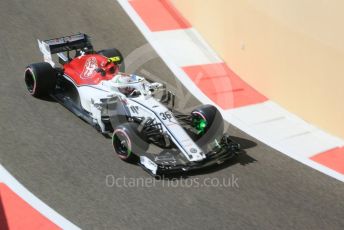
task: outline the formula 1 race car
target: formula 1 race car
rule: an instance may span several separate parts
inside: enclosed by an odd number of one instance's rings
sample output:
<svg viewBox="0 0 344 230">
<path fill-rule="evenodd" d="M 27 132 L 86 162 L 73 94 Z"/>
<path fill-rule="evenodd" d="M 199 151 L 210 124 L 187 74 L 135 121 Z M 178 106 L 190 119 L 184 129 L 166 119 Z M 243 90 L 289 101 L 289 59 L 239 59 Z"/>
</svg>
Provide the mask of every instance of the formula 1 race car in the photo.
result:
<svg viewBox="0 0 344 230">
<path fill-rule="evenodd" d="M 112 144 L 115 152 L 123 161 L 135 161 L 151 174 L 156 175 L 192 170 L 222 163 L 236 155 L 239 151 L 239 145 L 231 140 L 228 135 L 224 133 L 224 122 L 220 112 L 213 105 L 201 105 L 188 114 L 184 114 L 175 110 L 175 95 L 166 89 L 165 85 L 151 81 L 135 74 L 128 74 L 123 72 L 123 55 L 116 49 L 111 49 L 95 51 L 87 34 L 79 34 L 48 40 L 38 41 L 39 47 L 44 56 L 44 62 L 31 64 L 26 68 L 24 76 L 27 89 L 32 96 L 40 98 L 51 97 L 82 119 L 93 126 L 104 135 L 112 135 Z M 60 66 L 56 67 L 51 54 L 57 54 Z"/>
</svg>

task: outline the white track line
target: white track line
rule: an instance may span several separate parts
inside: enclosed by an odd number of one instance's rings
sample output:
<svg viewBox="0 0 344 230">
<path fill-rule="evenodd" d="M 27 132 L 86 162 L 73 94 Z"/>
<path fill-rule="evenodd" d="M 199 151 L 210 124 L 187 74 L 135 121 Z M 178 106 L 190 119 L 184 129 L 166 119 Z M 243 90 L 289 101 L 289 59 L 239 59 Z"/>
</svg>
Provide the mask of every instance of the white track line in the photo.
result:
<svg viewBox="0 0 344 230">
<path fill-rule="evenodd" d="M 47 205 L 36 197 L 13 177 L 1 164 L 0 166 L 0 182 L 3 182 L 5 184 L 14 192 L 21 198 L 48 219 L 52 222 L 58 226 L 63 229 L 69 229 L 74 230 L 81 229 L 75 225 L 62 216 Z"/>
<path fill-rule="evenodd" d="M 235 109 L 229 110 L 224 113 L 225 118 L 233 124 L 241 128 L 251 135 L 282 152 L 310 158 L 310 157 L 333 148 L 343 146 L 344 142 L 342 140 L 324 132 L 316 127 L 309 124 L 303 120 L 279 106 L 279 105 L 271 101 L 268 101 L 263 103 L 257 104 Z"/>
<path fill-rule="evenodd" d="M 344 175 L 315 162 L 309 159 L 309 157 L 327 150 L 344 145 L 344 141 L 326 133 L 302 120 L 281 107 L 272 101 L 228 110 L 224 110 L 218 107 L 226 120 L 240 129 L 268 145 L 298 161 L 341 181 L 344 182 Z M 159 32 L 151 32 L 142 19 L 132 7 L 127 0 L 117 0 L 158 54 L 170 69 L 189 90 L 197 98 L 204 104 L 214 104 L 194 83 L 180 67 L 189 65 L 200 64 L 207 64 L 222 61 L 198 33 L 194 28 Z M 191 57 L 192 53 L 198 55 L 201 57 Z M 183 57 L 184 51 L 186 52 L 186 58 Z M 177 39 L 174 41 L 170 39 Z"/>
<path fill-rule="evenodd" d="M 177 65 L 181 67 L 183 66 L 187 66 L 204 64 L 217 63 L 223 61 L 218 57 L 216 53 L 211 50 L 206 43 L 198 34 L 192 27 L 191 29 L 185 29 L 157 32 L 153 33 L 154 41 L 155 42 L 159 43 L 170 58 L 174 60 Z"/>
</svg>

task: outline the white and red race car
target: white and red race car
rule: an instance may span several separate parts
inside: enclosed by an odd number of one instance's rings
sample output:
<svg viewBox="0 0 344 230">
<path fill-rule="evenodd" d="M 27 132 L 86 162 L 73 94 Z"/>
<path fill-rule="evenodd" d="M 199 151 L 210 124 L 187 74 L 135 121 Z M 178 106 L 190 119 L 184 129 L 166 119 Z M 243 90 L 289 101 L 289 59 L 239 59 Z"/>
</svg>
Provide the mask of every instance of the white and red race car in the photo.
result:
<svg viewBox="0 0 344 230">
<path fill-rule="evenodd" d="M 44 62 L 31 64 L 26 68 L 24 76 L 27 89 L 32 96 L 43 98 L 52 97 L 76 115 L 90 124 L 103 134 L 112 134 L 112 143 L 115 153 L 122 159 L 126 161 L 134 161 L 141 165 L 144 169 L 153 175 L 157 175 L 201 168 L 222 163 L 236 155 L 239 151 L 239 144 L 233 142 L 224 131 L 224 121 L 218 109 L 211 105 L 202 105 L 195 109 L 189 114 L 182 114 L 174 109 L 174 96 L 171 92 L 166 90 L 163 84 L 155 82 L 151 82 L 140 76 L 119 72 L 123 65 L 123 57 L 117 49 L 109 49 L 95 52 L 88 36 L 82 33 L 74 35 L 42 41 L 38 41 L 40 49 L 44 56 Z M 56 67 L 51 54 L 57 54 L 60 66 Z"/>
</svg>

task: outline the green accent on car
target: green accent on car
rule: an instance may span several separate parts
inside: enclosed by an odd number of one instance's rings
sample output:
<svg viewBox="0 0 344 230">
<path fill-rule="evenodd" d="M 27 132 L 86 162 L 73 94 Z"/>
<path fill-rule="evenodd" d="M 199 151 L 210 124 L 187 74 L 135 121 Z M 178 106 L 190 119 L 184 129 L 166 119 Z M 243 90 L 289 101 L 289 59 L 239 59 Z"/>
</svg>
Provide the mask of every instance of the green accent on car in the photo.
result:
<svg viewBox="0 0 344 230">
<path fill-rule="evenodd" d="M 197 134 L 204 134 L 205 130 L 207 126 L 207 121 L 201 118 L 197 118 L 199 117 L 195 118 L 194 117 L 193 124 L 197 131 Z"/>
<path fill-rule="evenodd" d="M 200 130 L 204 130 L 207 124 L 205 120 L 202 119 L 199 123 L 199 128 Z"/>
</svg>

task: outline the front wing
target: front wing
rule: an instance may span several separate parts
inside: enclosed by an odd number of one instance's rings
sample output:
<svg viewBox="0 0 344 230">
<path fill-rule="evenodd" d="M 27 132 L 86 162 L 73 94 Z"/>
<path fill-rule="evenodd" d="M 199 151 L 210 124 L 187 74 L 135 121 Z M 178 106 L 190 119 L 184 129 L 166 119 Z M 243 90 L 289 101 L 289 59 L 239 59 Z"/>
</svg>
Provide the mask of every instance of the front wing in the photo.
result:
<svg viewBox="0 0 344 230">
<path fill-rule="evenodd" d="M 194 170 L 207 168 L 213 166 L 219 165 L 231 159 L 239 154 L 240 150 L 240 145 L 232 141 L 228 136 L 229 135 L 224 135 L 219 143 L 215 146 L 206 154 L 206 159 L 196 162 L 184 161 L 180 159 L 171 156 L 170 152 L 160 153 L 158 157 L 150 156 L 145 155 L 140 157 L 139 165 L 146 171 L 153 176 L 165 175 L 178 173 L 185 172 L 189 172 Z"/>
</svg>

